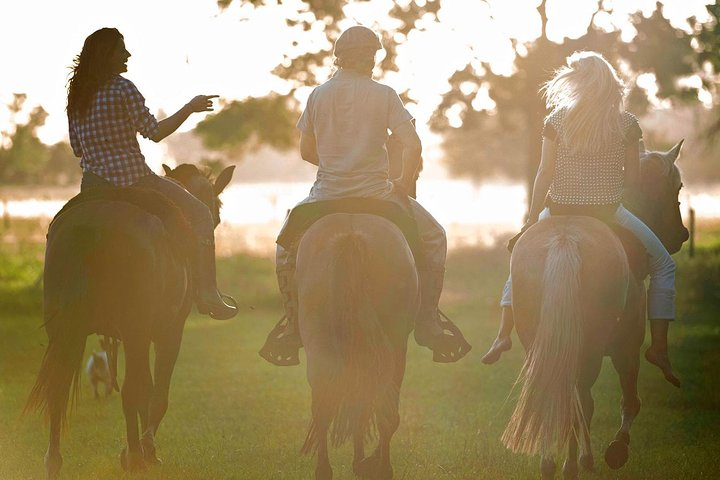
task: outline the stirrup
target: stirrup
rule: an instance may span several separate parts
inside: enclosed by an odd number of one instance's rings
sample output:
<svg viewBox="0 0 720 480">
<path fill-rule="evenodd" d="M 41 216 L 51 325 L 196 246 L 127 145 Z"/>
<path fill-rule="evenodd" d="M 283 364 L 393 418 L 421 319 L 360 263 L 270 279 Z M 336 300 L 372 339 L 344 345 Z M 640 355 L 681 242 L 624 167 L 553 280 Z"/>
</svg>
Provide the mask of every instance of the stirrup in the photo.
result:
<svg viewBox="0 0 720 480">
<path fill-rule="evenodd" d="M 465 356 L 473 347 L 468 343 L 460 330 L 440 309 L 437 310 L 440 315 L 438 321 L 443 331 L 441 334 L 432 336 L 428 345 L 425 345 L 433 351 L 433 361 L 439 363 L 451 363 L 456 362 Z"/>
<path fill-rule="evenodd" d="M 300 364 L 299 357 L 299 350 L 302 346 L 302 342 L 297 331 L 291 335 L 286 332 L 289 325 L 289 320 L 287 316 L 283 316 L 268 335 L 265 343 L 258 353 L 263 358 L 267 361 L 277 366 L 294 366 Z"/>
</svg>

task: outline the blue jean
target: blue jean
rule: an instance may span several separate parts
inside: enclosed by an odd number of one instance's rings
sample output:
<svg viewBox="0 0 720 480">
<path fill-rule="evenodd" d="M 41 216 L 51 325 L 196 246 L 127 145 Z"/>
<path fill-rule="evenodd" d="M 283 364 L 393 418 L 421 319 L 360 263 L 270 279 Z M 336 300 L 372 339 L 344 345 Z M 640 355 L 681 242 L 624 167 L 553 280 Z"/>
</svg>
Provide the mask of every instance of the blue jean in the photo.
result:
<svg viewBox="0 0 720 480">
<path fill-rule="evenodd" d="M 198 242 L 209 245 L 214 243 L 214 222 L 210 210 L 206 205 L 191 194 L 180 184 L 167 178 L 152 174 L 141 178 L 133 186 L 154 190 L 159 192 L 168 198 L 183 212 L 191 226 Z M 113 187 L 111 183 L 101 177 L 87 171 L 82 174 L 81 191 L 85 191 L 92 188 Z"/>
<path fill-rule="evenodd" d="M 675 277 L 676 267 L 675 263 L 665 247 L 652 230 L 620 204 L 614 215 L 614 221 L 619 225 L 631 231 L 642 243 L 646 249 L 649 256 L 650 282 L 647 292 L 648 296 L 648 318 L 653 319 L 666 319 L 671 320 L 675 318 Z M 500 306 L 512 306 L 512 282 L 509 275 L 504 287 Z M 549 210 L 546 208 L 539 217 L 541 220 L 549 216 Z"/>
</svg>

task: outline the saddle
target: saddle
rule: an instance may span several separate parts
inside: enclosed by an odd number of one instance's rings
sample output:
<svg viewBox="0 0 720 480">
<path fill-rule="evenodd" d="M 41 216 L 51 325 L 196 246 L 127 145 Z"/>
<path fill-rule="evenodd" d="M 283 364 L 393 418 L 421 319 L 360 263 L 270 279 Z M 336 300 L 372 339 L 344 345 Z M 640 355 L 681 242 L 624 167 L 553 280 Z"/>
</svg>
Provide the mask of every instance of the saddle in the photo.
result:
<svg viewBox="0 0 720 480">
<path fill-rule="evenodd" d="M 184 256 L 188 256 L 192 251 L 192 240 L 194 236 L 191 226 L 183 213 L 169 198 L 154 190 L 137 187 L 119 187 L 109 186 L 101 188 L 94 188 L 81 192 L 69 200 L 53 218 L 48 229 L 65 214 L 79 206 L 98 201 L 111 201 L 131 204 L 156 217 L 161 221 L 168 234 L 169 240 L 173 249 Z"/>
<path fill-rule="evenodd" d="M 388 220 L 397 226 L 403 234 L 412 252 L 415 259 L 416 266 L 420 267 L 426 264 L 422 249 L 422 243 L 415 219 L 404 209 L 396 203 L 386 200 L 358 197 L 351 197 L 341 199 L 325 200 L 298 205 L 291 210 L 286 223 L 276 240 L 277 244 L 288 250 L 295 249 L 305 232 L 317 221 L 327 215 L 339 213 L 352 214 L 368 214 L 380 216 Z"/>
</svg>

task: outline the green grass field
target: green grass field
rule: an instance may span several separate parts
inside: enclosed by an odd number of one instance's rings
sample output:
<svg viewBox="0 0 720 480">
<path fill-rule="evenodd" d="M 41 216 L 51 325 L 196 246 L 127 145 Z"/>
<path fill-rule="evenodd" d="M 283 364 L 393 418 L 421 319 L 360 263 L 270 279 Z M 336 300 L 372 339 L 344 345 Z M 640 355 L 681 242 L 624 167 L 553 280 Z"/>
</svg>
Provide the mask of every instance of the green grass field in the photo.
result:
<svg viewBox="0 0 720 480">
<path fill-rule="evenodd" d="M 274 280 L 272 260 L 241 255 L 222 259 L 220 284 L 238 299 L 242 313 L 232 321 L 220 322 L 194 315 L 189 318 L 170 396 L 170 408 L 158 435 L 158 451 L 165 464 L 139 476 L 124 475 L 117 460 L 124 445 L 124 425 L 119 394 L 100 400 L 93 400 L 88 380 L 83 379 L 82 394 L 70 418 L 70 429 L 62 440 L 63 479 L 312 479 L 314 460 L 299 454 L 309 420 L 309 391 L 303 366 L 279 368 L 269 365 L 255 353 L 282 311 Z M 454 251 L 450 256 L 442 307 L 462 328 L 475 349 L 459 364 L 441 365 L 432 363 L 430 351 L 410 344 L 406 379 L 401 394 L 401 424 L 392 444 L 395 479 L 533 479 L 539 477 L 539 459 L 510 454 L 498 441 L 513 407 L 511 390 L 522 363 L 523 351 L 516 339 L 513 350 L 491 368 L 480 363 L 480 358 L 495 336 L 499 314 L 497 302 L 508 267 L 508 253 L 503 249 Z M 676 256 L 679 266 L 679 319 L 671 329 L 671 353 L 684 385 L 679 391 L 663 380 L 659 370 L 642 361 L 640 389 L 643 407 L 633 427 L 630 462 L 620 471 L 610 471 L 601 457 L 620 422 L 618 379 L 608 359 L 593 390 L 597 411 L 591 428 L 597 471 L 581 475 L 586 479 L 720 479 L 720 381 L 716 370 L 720 360 L 720 295 L 720 256 L 713 245 L 718 234 L 708 234 L 695 259 L 688 260 L 685 250 Z M 42 244 L 22 241 L 0 242 L 0 480 L 41 479 L 48 431 L 39 415 L 19 415 L 38 369 L 46 338 L 41 328 L 39 275 L 42 269 Z M 351 479 L 351 446 L 330 451 L 336 479 Z M 89 336 L 85 355 L 98 347 L 97 337 Z M 9 232 L 0 232 L 0 240 L 8 238 Z"/>
</svg>

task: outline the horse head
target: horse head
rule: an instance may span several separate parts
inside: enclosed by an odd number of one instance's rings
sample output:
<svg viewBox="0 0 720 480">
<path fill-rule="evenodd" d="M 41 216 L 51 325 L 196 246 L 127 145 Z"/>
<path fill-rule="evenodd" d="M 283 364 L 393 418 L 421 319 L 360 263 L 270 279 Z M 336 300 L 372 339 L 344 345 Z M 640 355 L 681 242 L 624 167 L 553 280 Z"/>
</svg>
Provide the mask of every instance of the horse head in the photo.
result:
<svg viewBox="0 0 720 480">
<path fill-rule="evenodd" d="M 220 210 L 222 203 L 219 196 L 229 183 L 234 172 L 235 165 L 227 167 L 213 180 L 210 175 L 202 172 L 195 165 L 189 164 L 182 164 L 173 169 L 164 164 L 162 166 L 166 176 L 171 178 L 177 181 L 194 196 L 207 205 L 211 212 L 213 217 L 215 228 L 220 222 Z"/>
<path fill-rule="evenodd" d="M 689 237 L 688 229 L 683 224 L 678 197 L 682 186 L 680 172 L 675 163 L 681 150 L 683 142 L 682 140 L 667 152 L 646 151 L 641 143 L 639 180 L 637 187 L 629 190 L 625 193 L 625 206 L 640 219 L 656 234 L 671 255 L 680 250 L 683 244 Z"/>
</svg>

